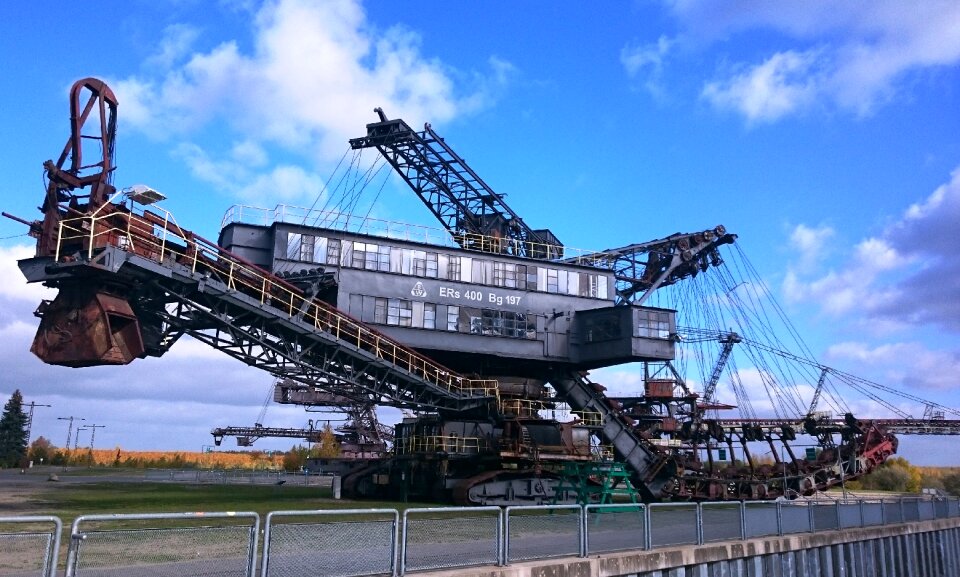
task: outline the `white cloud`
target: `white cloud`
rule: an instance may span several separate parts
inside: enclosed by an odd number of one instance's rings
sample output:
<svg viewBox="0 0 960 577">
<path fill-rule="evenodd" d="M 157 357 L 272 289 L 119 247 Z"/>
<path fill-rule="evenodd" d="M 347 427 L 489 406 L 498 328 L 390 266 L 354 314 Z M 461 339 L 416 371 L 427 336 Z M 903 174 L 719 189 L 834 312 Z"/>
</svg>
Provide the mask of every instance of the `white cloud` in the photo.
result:
<svg viewBox="0 0 960 577">
<path fill-rule="evenodd" d="M 56 292 L 38 283 L 27 283 L 17 265 L 17 261 L 28 258 L 33 257 L 35 253 L 35 247 L 31 245 L 16 245 L 8 247 L 0 247 L 0 278 L 7 279 L 8 282 L 0 282 L 0 302 L 7 300 L 25 301 L 36 304 L 42 299 L 52 299 Z"/>
<path fill-rule="evenodd" d="M 145 64 L 163 69 L 168 69 L 190 52 L 200 33 L 197 28 L 184 24 L 174 24 L 164 29 L 164 36 L 160 43 L 156 52 L 148 58 Z"/>
<path fill-rule="evenodd" d="M 703 96 L 720 109 L 736 111 L 751 121 L 770 121 L 805 110 L 816 103 L 829 103 L 859 115 L 866 115 L 903 92 L 911 73 L 956 65 L 960 60 L 960 4 L 947 0 L 912 3 L 890 0 L 839 3 L 817 0 L 784 4 L 757 1 L 719 2 L 712 0 L 677 0 L 668 3 L 683 27 L 687 41 L 708 44 L 721 42 L 734 35 L 753 31 L 776 32 L 799 46 L 764 56 L 761 63 L 744 63 L 704 86 Z"/>
<path fill-rule="evenodd" d="M 185 162 L 194 178 L 211 185 L 218 191 L 232 195 L 244 202 L 265 206 L 279 202 L 313 201 L 321 197 L 324 191 L 324 179 L 318 174 L 293 165 L 277 165 L 269 166 L 263 148 L 254 142 L 244 141 L 234 145 L 228 157 L 214 160 L 205 150 L 192 143 L 182 143 L 175 149 L 175 155 Z"/>
<path fill-rule="evenodd" d="M 879 371 L 885 376 L 883 384 L 904 390 L 922 389 L 947 391 L 956 388 L 956 375 L 960 373 L 960 353 L 941 350 L 931 350 L 919 343 L 913 342 L 888 343 L 874 346 L 861 342 L 842 342 L 829 347 L 826 354 L 828 359 L 856 364 L 859 368 L 868 368 L 872 371 Z"/>
<path fill-rule="evenodd" d="M 790 246 L 798 256 L 803 268 L 808 268 L 822 260 L 829 240 L 835 235 L 835 231 L 829 226 L 811 227 L 800 223 L 791 231 L 789 240 Z"/>
<path fill-rule="evenodd" d="M 666 36 L 661 35 L 656 43 L 643 45 L 630 43 L 621 50 L 620 60 L 630 78 L 637 78 L 643 74 L 643 85 L 653 96 L 662 96 L 663 90 L 661 83 L 661 78 L 664 62 L 674 42 Z"/>
<path fill-rule="evenodd" d="M 798 251 L 796 262 L 790 264 L 783 283 L 784 294 L 790 302 L 815 302 L 828 314 L 858 312 L 864 320 L 891 327 L 891 323 L 912 324 L 933 323 L 960 332 L 960 255 L 956 250 L 956 223 L 960 221 L 960 166 L 947 182 L 936 189 L 925 200 L 913 204 L 880 234 L 860 241 L 835 269 L 820 273 L 809 259 L 810 251 L 828 250 L 825 243 L 833 236 L 824 229 L 814 229 L 799 224 L 790 235 L 790 246 Z"/>
<path fill-rule="evenodd" d="M 513 66 L 501 59 L 491 58 L 490 82 L 483 89 L 462 95 L 453 81 L 454 71 L 436 59 L 423 56 L 418 34 L 398 25 L 385 30 L 372 30 L 359 3 L 353 1 L 321 2 L 306 0 L 283 0 L 265 5 L 255 16 L 253 52 L 243 54 L 235 42 L 226 42 L 205 53 L 194 53 L 182 67 L 168 69 L 162 77 L 134 77 L 118 83 L 117 92 L 125 107 L 134 109 L 132 121 L 137 128 L 156 135 L 195 130 L 204 122 L 216 116 L 254 140 L 267 140 L 289 148 L 316 147 L 326 154 L 341 153 L 347 138 L 357 136 L 357 128 L 372 120 L 372 108 L 381 106 L 393 117 L 403 117 L 415 125 L 426 120 L 439 123 L 488 105 L 491 87 L 506 82 Z M 163 45 L 161 55 L 172 51 Z"/>
<path fill-rule="evenodd" d="M 810 273 L 816 271 L 808 254 L 800 253 L 798 261 L 789 265 L 783 284 L 783 292 L 790 302 L 816 301 L 824 311 L 832 315 L 848 313 L 855 310 L 865 310 L 883 305 L 891 299 L 890 287 L 875 285 L 885 272 L 908 264 L 911 260 L 903 257 L 882 238 L 867 238 L 856 245 L 848 261 L 843 264 L 838 271 L 831 270 L 817 278 Z M 814 238 L 803 231 L 800 235 L 800 241 L 816 242 L 821 247 L 829 235 Z M 791 237 L 791 243 L 797 243 L 796 229 Z"/>
<path fill-rule="evenodd" d="M 774 121 L 808 106 L 813 101 L 817 91 L 816 71 L 817 55 L 816 51 L 800 52 L 789 51 L 775 54 L 762 63 L 723 80 L 706 83 L 701 96 L 719 109 L 739 112 L 750 122 Z"/>
</svg>

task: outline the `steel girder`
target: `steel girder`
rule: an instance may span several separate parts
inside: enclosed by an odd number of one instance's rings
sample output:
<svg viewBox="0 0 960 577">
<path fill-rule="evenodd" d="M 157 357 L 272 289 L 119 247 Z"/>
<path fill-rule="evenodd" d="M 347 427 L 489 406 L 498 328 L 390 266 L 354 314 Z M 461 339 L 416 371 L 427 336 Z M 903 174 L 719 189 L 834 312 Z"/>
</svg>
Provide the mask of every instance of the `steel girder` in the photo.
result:
<svg viewBox="0 0 960 577">
<path fill-rule="evenodd" d="M 187 334 L 247 364 L 261 369 L 281 378 L 288 378 L 338 394 L 363 392 L 367 401 L 373 397 L 380 404 L 418 410 L 430 408 L 460 411 L 486 407 L 493 400 L 491 396 L 467 395 L 437 386 L 357 345 L 344 341 L 312 324 L 230 288 L 218 279 L 207 277 L 180 264 L 170 262 L 158 263 L 111 246 L 105 248 L 99 260 L 111 263 L 111 282 L 117 284 L 125 282 L 131 287 L 128 297 L 139 313 L 162 324 L 151 328 L 159 331 L 165 344 L 158 351 L 161 355 L 179 334 Z"/>
<path fill-rule="evenodd" d="M 427 124 L 423 132 L 416 132 L 402 120 L 388 120 L 378 108 L 382 121 L 367 125 L 368 136 L 349 140 L 353 149 L 375 147 L 408 184 L 443 225 L 464 248 L 471 248 L 469 239 L 476 235 L 502 238 L 507 241 L 499 249 L 491 251 L 535 258 L 553 258 L 559 250 L 559 242 L 549 232 L 533 230 L 504 202 L 502 195 L 495 192 Z"/>
</svg>

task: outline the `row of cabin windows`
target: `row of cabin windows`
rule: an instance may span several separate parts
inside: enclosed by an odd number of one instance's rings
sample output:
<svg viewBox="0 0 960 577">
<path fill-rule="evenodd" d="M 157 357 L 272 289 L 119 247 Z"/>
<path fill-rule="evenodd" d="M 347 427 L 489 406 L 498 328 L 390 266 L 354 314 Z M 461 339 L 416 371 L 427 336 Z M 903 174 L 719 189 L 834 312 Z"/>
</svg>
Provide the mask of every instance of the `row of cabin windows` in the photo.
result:
<svg viewBox="0 0 960 577">
<path fill-rule="evenodd" d="M 606 299 L 608 295 L 608 280 L 605 275 L 557 269 L 548 267 L 489 260 L 357 241 L 347 241 L 297 233 L 287 233 L 287 257 L 292 260 L 431 278 L 445 279 L 460 282 L 482 284 L 507 288 Z"/>
<path fill-rule="evenodd" d="M 492 336 L 501 336 L 515 338 L 535 339 L 537 332 L 535 315 L 498 310 L 440 304 L 402 299 L 367 296 L 362 296 L 361 321 L 377 324 L 438 330 Z M 441 316 L 438 322 L 438 311 Z"/>
</svg>

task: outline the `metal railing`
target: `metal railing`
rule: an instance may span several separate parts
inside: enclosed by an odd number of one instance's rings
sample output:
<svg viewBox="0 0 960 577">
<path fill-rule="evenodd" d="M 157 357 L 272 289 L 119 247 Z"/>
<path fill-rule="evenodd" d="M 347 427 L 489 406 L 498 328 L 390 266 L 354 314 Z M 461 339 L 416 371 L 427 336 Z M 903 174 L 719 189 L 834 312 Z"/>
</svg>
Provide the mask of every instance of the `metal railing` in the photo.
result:
<svg viewBox="0 0 960 577">
<path fill-rule="evenodd" d="M 55 261 L 71 261 L 77 253 L 90 261 L 102 247 L 114 246 L 151 261 L 161 263 L 176 263 L 195 273 L 199 272 L 221 281 L 228 289 L 240 292 L 278 309 L 342 340 L 363 349 L 437 387 L 462 396 L 496 398 L 498 389 L 496 380 L 466 378 L 376 331 L 331 306 L 319 301 L 305 298 L 299 289 L 264 270 L 239 258 L 206 239 L 180 228 L 167 210 L 160 214 L 145 210 L 141 214 L 116 210 L 63 220 L 59 224 Z"/>
<path fill-rule="evenodd" d="M 345 510 L 283 511 L 269 513 L 266 519 L 261 577 L 310 577 L 317 575 L 332 577 L 350 577 L 381 574 L 397 575 L 398 568 L 396 563 L 400 530 L 398 510 L 393 509 L 351 509 Z"/>
<path fill-rule="evenodd" d="M 24 516 L 22 517 L 0 517 L 0 574 L 32 575 L 40 577 L 55 577 L 57 560 L 59 554 L 62 523 L 59 518 L 52 516 Z"/>
<path fill-rule="evenodd" d="M 403 534 L 399 566 L 401 575 L 408 570 L 428 570 L 480 565 L 499 565 L 503 563 L 503 538 L 504 511 L 499 506 L 487 507 L 408 508 L 403 514 Z"/>
<path fill-rule="evenodd" d="M 524 252 L 562 255 L 578 264 L 600 268 L 609 268 L 608 258 L 593 249 L 587 249 L 470 233 L 457 236 L 442 228 L 385 220 L 351 214 L 278 204 L 273 209 L 244 205 L 234 205 L 226 211 L 221 222 L 221 228 L 232 223 L 242 223 L 265 226 L 280 222 L 304 226 L 346 231 L 384 238 L 416 242 L 487 253 L 520 254 Z"/>
<path fill-rule="evenodd" d="M 397 509 L 362 509 L 271 512 L 266 519 L 260 577 L 304 577 L 318 574 L 346 577 L 366 575 L 404 575 L 410 572 L 488 565 L 508 565 L 515 562 L 560 557 L 583 557 L 606 553 L 711 543 L 960 517 L 960 500 L 903 498 L 823 501 L 733 502 L 543 506 L 410 508 L 401 514 Z M 255 513 L 186 513 L 142 515 L 91 515 L 78 517 L 72 526 L 65 576 L 116 574 L 128 576 L 167 574 L 254 577 L 256 570 L 260 517 Z M 55 517 L 0 517 L 0 574 L 55 576 L 62 523 Z M 37 530 L 44 523 L 53 530 Z"/>
<path fill-rule="evenodd" d="M 254 577 L 260 521 L 259 514 L 252 512 L 225 513 L 190 513 L 87 515 L 78 517 L 71 527 L 71 542 L 66 564 L 66 577 L 95 574 L 122 574 L 126 576 L 156 576 L 159 567 L 174 570 L 172 574 L 225 577 Z"/>
<path fill-rule="evenodd" d="M 487 451 L 492 448 L 487 440 L 477 437 L 464 437 L 453 435 L 423 435 L 406 437 L 395 443 L 396 454 L 426 453 L 442 452 L 460 454 L 478 454 L 483 451 Z"/>
<path fill-rule="evenodd" d="M 580 505 L 546 506 L 511 506 L 505 508 L 504 525 L 505 542 L 504 547 L 504 563 L 552 557 L 584 556 L 584 530 L 583 523 L 584 509 Z"/>
</svg>

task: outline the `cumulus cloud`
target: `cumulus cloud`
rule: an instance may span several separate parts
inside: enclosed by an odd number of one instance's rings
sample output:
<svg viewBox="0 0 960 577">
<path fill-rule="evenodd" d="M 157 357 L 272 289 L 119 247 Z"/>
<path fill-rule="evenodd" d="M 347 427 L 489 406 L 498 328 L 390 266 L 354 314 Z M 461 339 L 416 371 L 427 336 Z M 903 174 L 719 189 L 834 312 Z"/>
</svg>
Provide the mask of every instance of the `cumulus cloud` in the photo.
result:
<svg viewBox="0 0 960 577">
<path fill-rule="evenodd" d="M 212 186 L 217 191 L 231 195 L 244 202 L 262 205 L 266 202 L 291 202 L 322 199 L 325 191 L 323 176 L 297 165 L 281 164 L 270 166 L 265 151 L 256 143 L 249 141 L 235 143 L 229 154 L 217 159 L 213 158 L 208 152 L 196 144 L 187 142 L 179 144 L 173 153 L 187 165 L 193 177 Z"/>
<path fill-rule="evenodd" d="M 12 304 L 9 301 L 15 301 L 33 303 L 39 303 L 41 299 L 52 299 L 56 292 L 37 283 L 27 284 L 16 262 L 28 258 L 33 257 L 35 253 L 35 247 L 31 245 L 15 245 L 7 247 L 0 247 L 0 278 L 8 280 L 0 284 L 0 303 Z M 6 305 L 2 310 L 9 310 Z"/>
<path fill-rule="evenodd" d="M 427 120 L 438 123 L 488 107 L 515 72 L 511 63 L 491 56 L 488 71 L 466 74 L 422 53 L 420 35 L 400 25 L 374 31 L 358 1 L 318 2 L 310 0 L 282 0 L 265 4 L 253 17 L 253 47 L 247 52 L 230 40 L 203 52 L 184 54 L 196 39 L 193 29 L 181 26 L 168 29 L 156 55 L 148 61 L 155 66 L 168 65 L 161 73 L 146 73 L 115 82 L 115 89 L 124 107 L 124 120 L 150 136 L 181 139 L 215 120 L 254 144 L 267 142 L 316 161 L 339 157 L 348 138 L 358 136 L 358 128 L 375 119 L 372 110 L 380 105 L 392 117 L 404 117 L 413 127 Z"/>
<path fill-rule="evenodd" d="M 732 3 L 709 0 L 674 0 L 667 3 L 684 30 L 684 38 L 691 43 L 711 44 L 721 42 L 731 36 L 752 31 L 773 32 L 796 44 L 794 48 L 776 50 L 762 57 L 760 62 L 740 62 L 733 66 L 724 66 L 716 78 L 705 83 L 702 96 L 718 109 L 736 112 L 751 122 L 770 122 L 824 102 L 859 115 L 867 115 L 905 90 L 911 75 L 918 71 L 956 65 L 960 60 L 960 4 L 946 0 L 918 3 L 905 3 L 894 0 L 837 3 L 820 0 L 784 4 L 747 0 Z"/>
<path fill-rule="evenodd" d="M 750 122 L 773 121 L 806 107 L 813 101 L 817 91 L 814 69 L 816 64 L 816 52 L 799 52 L 790 51 L 775 54 L 762 63 L 751 67 L 728 78 L 707 83 L 702 91 L 701 96 L 718 108 L 738 112 Z"/>
<path fill-rule="evenodd" d="M 829 240 L 834 237 L 835 232 L 830 226 L 809 227 L 801 223 L 792 229 L 789 239 L 790 246 L 795 252 L 802 266 L 806 268 L 822 260 Z"/>
<path fill-rule="evenodd" d="M 870 309 L 879 307 L 892 298 L 890 287 L 877 284 L 885 272 L 909 263 L 909 259 L 902 256 L 883 238 L 868 238 L 857 244 L 847 262 L 837 271 L 832 270 L 817 278 L 810 275 L 813 270 L 808 256 L 800 255 L 799 262 L 790 264 L 784 279 L 783 288 L 787 300 L 791 302 L 811 301 L 819 303 L 825 312 L 835 315 L 847 313 L 857 309 Z"/>
<path fill-rule="evenodd" d="M 904 390 L 932 390 L 947 391 L 956 388 L 956 375 L 960 373 L 960 355 L 957 351 L 931 350 L 919 343 L 913 342 L 888 343 L 874 346 L 861 342 L 842 342 L 828 348 L 826 355 L 829 360 L 851 364 L 862 369 L 869 368 L 872 372 L 880 371 L 886 384 L 898 386 Z"/>
<path fill-rule="evenodd" d="M 929 324 L 960 332 L 960 254 L 956 252 L 955 234 L 956 223 L 960 221 L 960 167 L 953 172 L 949 181 L 938 188 L 923 201 L 912 205 L 878 236 L 865 239 L 857 243 L 854 250 L 838 268 L 819 275 L 812 272 L 804 253 L 789 268 L 783 284 L 784 294 L 793 302 L 816 302 L 830 314 L 857 312 L 869 320 L 914 325 Z M 821 246 L 830 236 L 818 235 L 800 224 L 791 234 L 792 245 Z"/>
</svg>

